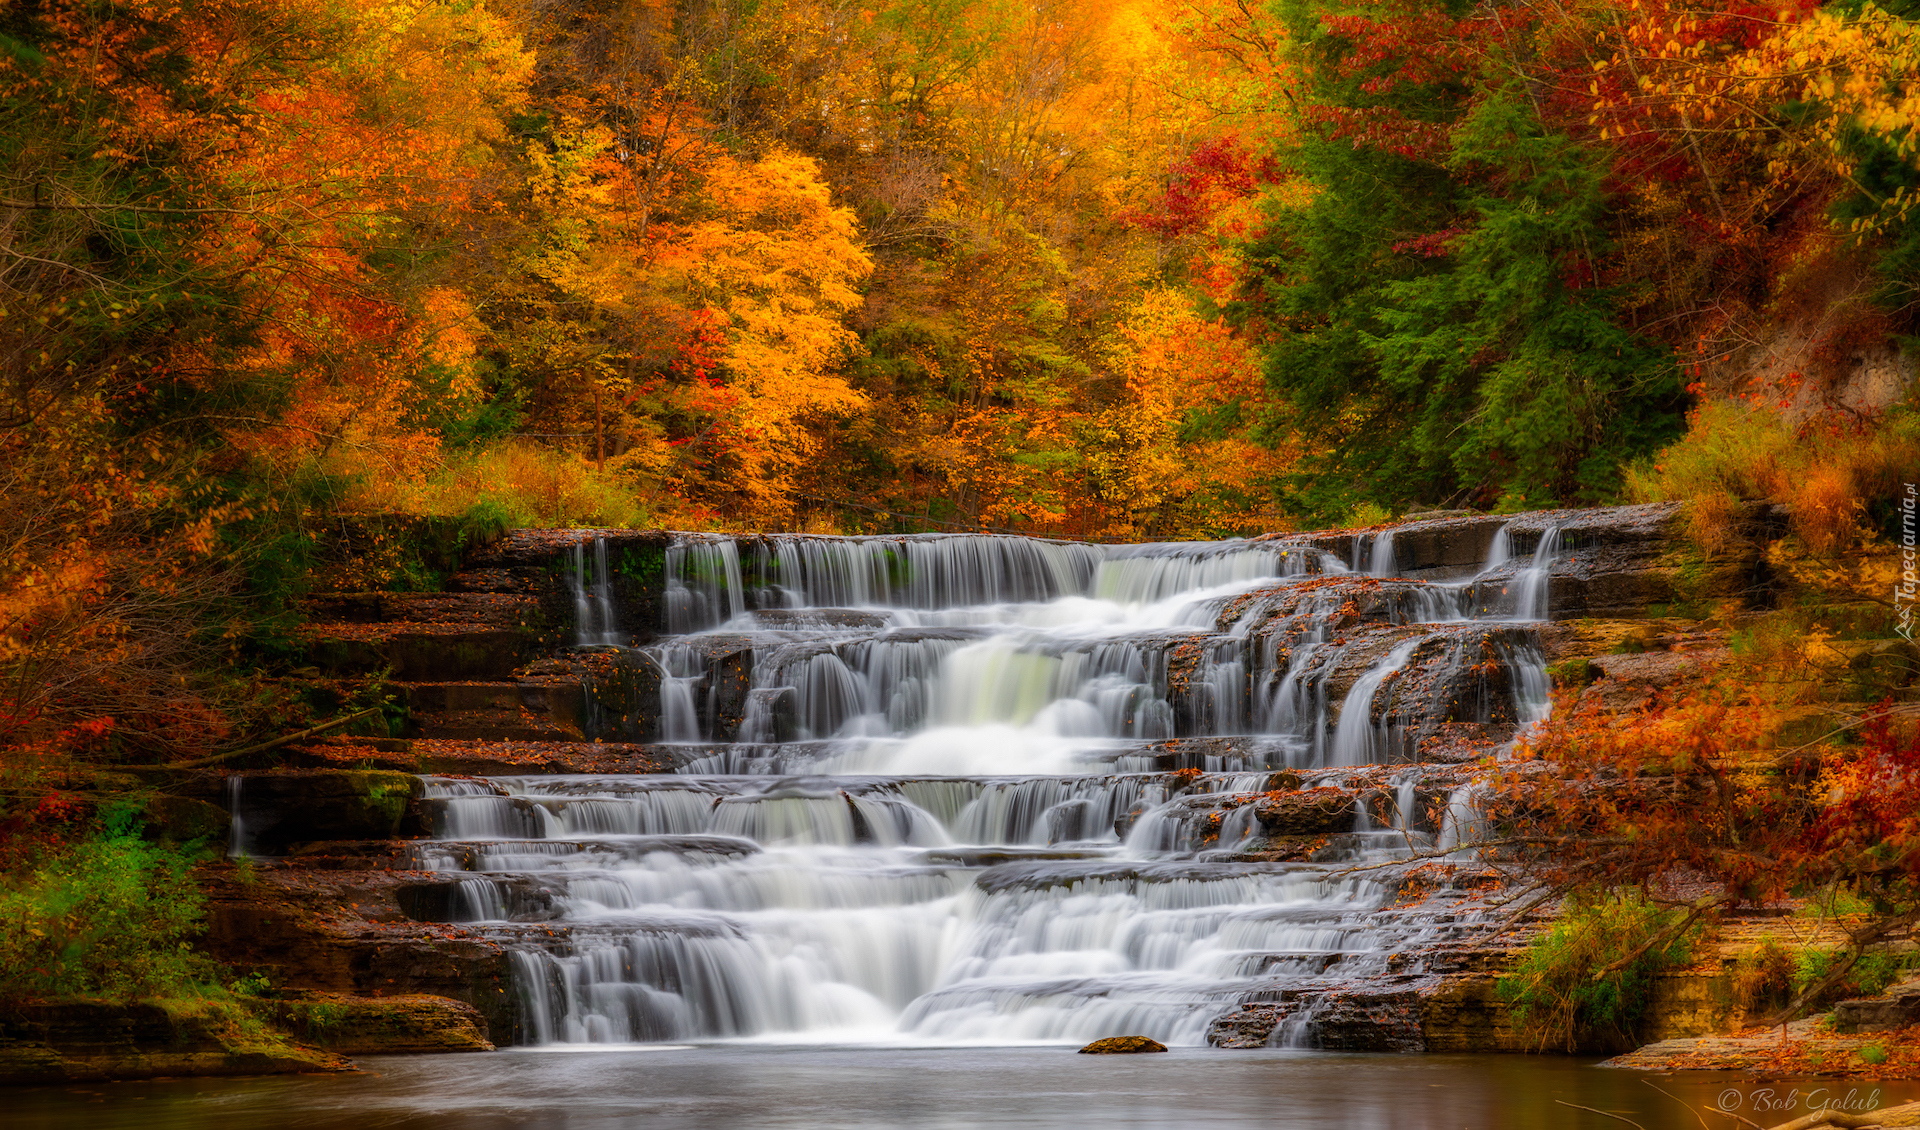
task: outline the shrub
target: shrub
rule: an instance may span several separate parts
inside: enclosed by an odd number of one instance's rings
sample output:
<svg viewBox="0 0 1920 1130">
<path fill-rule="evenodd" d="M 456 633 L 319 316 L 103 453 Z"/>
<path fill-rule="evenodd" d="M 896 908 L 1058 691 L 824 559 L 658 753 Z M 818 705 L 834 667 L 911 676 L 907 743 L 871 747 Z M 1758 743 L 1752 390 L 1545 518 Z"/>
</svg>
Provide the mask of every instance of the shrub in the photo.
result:
<svg viewBox="0 0 1920 1130">
<path fill-rule="evenodd" d="M 119 998 L 196 994 L 212 980 L 213 963 L 191 949 L 189 939 L 198 932 L 204 912 L 203 898 L 189 878 L 190 858 L 178 848 L 146 842 L 124 828 L 47 853 L 32 872 L 0 891 L 0 1000 L 72 996 Z"/>
<path fill-rule="evenodd" d="M 1658 908 L 1633 892 L 1571 895 L 1553 926 L 1531 943 L 1512 972 L 1498 979 L 1497 992 L 1511 1006 L 1514 1018 L 1541 1047 L 1558 1042 L 1571 1052 L 1590 1034 L 1614 1043 L 1630 1040 L 1647 1007 L 1655 974 L 1688 961 L 1703 928 L 1679 929 L 1685 912 Z"/>
<path fill-rule="evenodd" d="M 1733 973 L 1733 989 L 1736 1002 L 1743 1013 L 1752 1014 L 1781 1007 L 1786 1004 L 1794 989 L 1795 959 L 1783 946 L 1772 940 L 1767 940 L 1737 961 Z"/>
<path fill-rule="evenodd" d="M 1822 415 L 1795 426 L 1769 406 L 1742 399 L 1705 402 L 1690 415 L 1688 433 L 1654 457 L 1627 469 L 1626 493 L 1636 501 L 1686 500 L 1690 534 L 1701 550 L 1713 555 L 1730 545 L 1743 503 L 1769 499 L 1785 505 L 1794 533 L 1813 551 L 1827 553 L 1846 548 L 1864 532 L 1862 523 L 1871 502 L 1892 497 L 1905 470 L 1920 461 L 1920 414 L 1902 407 L 1863 421 L 1850 416 Z"/>
<path fill-rule="evenodd" d="M 1342 528 L 1366 528 L 1383 524 L 1392 520 L 1392 513 L 1372 501 L 1362 501 L 1349 510 L 1339 524 Z"/>
<path fill-rule="evenodd" d="M 1881 950 L 1866 950 L 1841 978 L 1806 1003 L 1817 1005 L 1845 999 L 1879 994 L 1897 979 L 1908 964 L 1907 955 Z M 1807 947 L 1797 951 L 1793 972 L 1793 988 L 1796 993 L 1805 991 L 1823 981 L 1840 965 L 1848 960 L 1850 952 L 1846 947 L 1823 948 Z"/>
<path fill-rule="evenodd" d="M 650 525 L 650 510 L 616 470 L 599 468 L 579 456 L 530 443 L 508 441 L 452 463 L 423 489 L 409 507 L 429 514 L 485 516 L 508 527 L 560 527 L 577 525 L 629 528 Z"/>
</svg>

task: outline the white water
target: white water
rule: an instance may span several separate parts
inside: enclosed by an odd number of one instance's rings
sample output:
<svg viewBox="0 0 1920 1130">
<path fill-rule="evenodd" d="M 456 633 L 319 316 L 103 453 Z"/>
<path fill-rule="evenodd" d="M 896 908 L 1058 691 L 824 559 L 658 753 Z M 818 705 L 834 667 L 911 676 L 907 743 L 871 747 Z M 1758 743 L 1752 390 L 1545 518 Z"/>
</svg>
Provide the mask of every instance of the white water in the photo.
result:
<svg viewBox="0 0 1920 1130">
<path fill-rule="evenodd" d="M 1342 706 L 1332 749 L 1331 764 L 1341 766 L 1358 766 L 1381 761 L 1390 739 L 1390 724 L 1384 718 L 1376 723 L 1374 700 L 1383 684 L 1401 671 L 1423 640 L 1415 638 L 1399 644 L 1373 667 L 1355 681 Z"/>
<path fill-rule="evenodd" d="M 237 774 L 227 776 L 225 785 L 227 808 L 230 815 L 230 824 L 227 857 L 240 858 L 249 854 L 251 843 L 243 821 L 242 796 L 244 776 Z"/>
<path fill-rule="evenodd" d="M 571 546 L 569 567 L 573 585 L 577 643 L 584 646 L 613 645 L 627 642 L 618 630 L 611 590 L 611 576 L 606 545 L 603 539 L 596 538 L 590 546 L 578 541 Z"/>
<path fill-rule="evenodd" d="M 1374 537 L 1368 576 L 1301 544 L 1238 542 L 1105 548 L 1006 537 L 683 539 L 667 552 L 666 639 L 630 656 L 658 687 L 650 734 L 686 751 L 679 775 L 428 781 L 441 841 L 425 862 L 460 876 L 456 904 L 511 946 L 525 1043 L 733 1040 L 845 1044 L 1070 1043 L 1129 1033 L 1190 1045 L 1249 992 L 1306 992 L 1275 1038 L 1310 1043 L 1323 994 L 1385 973 L 1392 956 L 1473 927 L 1468 915 L 1393 910 L 1396 871 L 1343 872 L 1342 861 L 1392 859 L 1436 842 L 1455 847 L 1473 819 L 1464 793 L 1437 837 L 1414 830 L 1421 766 L 1409 763 L 1392 781 L 1388 824 L 1361 816 L 1309 863 L 1234 861 L 1265 841 L 1253 799 L 1283 767 L 1338 785 L 1342 770 L 1406 758 L 1416 736 L 1457 720 L 1526 725 L 1543 710 L 1539 654 L 1518 620 L 1543 607 L 1549 542 L 1534 557 L 1540 580 L 1510 582 L 1527 602 L 1472 617 L 1473 583 L 1426 585 L 1392 578 L 1393 536 Z M 617 635 L 603 550 L 576 554 L 581 643 L 604 645 Z"/>
<path fill-rule="evenodd" d="M 1514 582 L 1515 591 L 1514 614 L 1516 619 L 1530 621 L 1544 620 L 1548 618 L 1549 587 L 1549 572 L 1559 549 L 1560 535 L 1559 527 L 1549 527 L 1541 536 L 1528 568 L 1517 575 Z"/>
</svg>

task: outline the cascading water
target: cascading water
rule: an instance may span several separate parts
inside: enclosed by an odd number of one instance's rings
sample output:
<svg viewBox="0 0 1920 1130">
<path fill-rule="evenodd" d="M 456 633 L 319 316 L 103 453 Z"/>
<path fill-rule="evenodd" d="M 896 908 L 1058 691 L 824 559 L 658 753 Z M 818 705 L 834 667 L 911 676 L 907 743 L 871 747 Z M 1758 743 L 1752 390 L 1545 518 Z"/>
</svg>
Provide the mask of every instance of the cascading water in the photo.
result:
<svg viewBox="0 0 1920 1130">
<path fill-rule="evenodd" d="M 1283 1039 L 1312 1044 L 1320 999 L 1336 987 L 1411 966 L 1402 955 L 1468 925 L 1467 917 L 1396 910 L 1397 871 L 1343 871 L 1343 860 L 1390 861 L 1439 844 L 1453 850 L 1472 827 L 1471 793 L 1429 785 L 1440 819 L 1422 819 L 1419 741 L 1459 724 L 1524 726 L 1544 710 L 1540 654 L 1524 624 L 1540 599 L 1519 581 L 1526 604 L 1473 617 L 1473 581 L 1434 586 L 1393 577 L 1393 536 L 1376 535 L 1364 574 L 1305 544 L 1281 541 L 1100 547 L 1007 537 L 830 538 L 685 536 L 666 553 L 663 639 L 643 650 L 660 675 L 650 730 L 679 753 L 675 775 L 428 780 L 438 839 L 423 856 L 460 888 L 447 904 L 511 946 L 523 1042 L 754 1040 L 818 1043 L 1078 1042 L 1122 1033 L 1204 1043 L 1211 1021 L 1254 993 L 1297 999 Z M 616 633 L 603 551 L 576 554 L 581 643 L 606 645 Z M 1288 859 L 1281 851 L 1289 796 L 1338 825 Z M 1533 561 L 1543 580 L 1553 556 L 1545 538 Z"/>
<path fill-rule="evenodd" d="M 242 815 L 242 796 L 244 777 L 234 773 L 226 778 L 225 790 L 230 822 L 227 856 L 231 858 L 239 858 L 248 855 L 251 845 Z"/>
<path fill-rule="evenodd" d="M 1397 565 L 1394 552 L 1394 535 L 1390 529 L 1375 535 L 1372 544 L 1372 553 L 1369 570 L 1370 575 L 1379 578 L 1389 578 L 1397 575 Z"/>
<path fill-rule="evenodd" d="M 618 645 L 628 640 L 619 633 L 616 623 L 607 550 L 604 539 L 597 538 L 589 545 L 577 541 L 571 548 L 569 570 L 574 600 L 577 644 L 584 646 Z"/>
<path fill-rule="evenodd" d="M 1343 704 L 1332 746 L 1331 763 L 1340 766 L 1359 766 L 1379 761 L 1381 753 L 1389 753 L 1391 727 L 1385 719 L 1375 723 L 1375 698 L 1382 686 L 1404 667 L 1422 640 L 1415 637 L 1398 645 L 1354 683 Z"/>
<path fill-rule="evenodd" d="M 1528 567 L 1516 576 L 1513 586 L 1515 591 L 1514 614 L 1516 619 L 1530 621 L 1547 620 L 1549 605 L 1549 575 L 1552 563 L 1559 551 L 1560 535 L 1558 527 L 1549 527 L 1542 534 Z"/>
</svg>

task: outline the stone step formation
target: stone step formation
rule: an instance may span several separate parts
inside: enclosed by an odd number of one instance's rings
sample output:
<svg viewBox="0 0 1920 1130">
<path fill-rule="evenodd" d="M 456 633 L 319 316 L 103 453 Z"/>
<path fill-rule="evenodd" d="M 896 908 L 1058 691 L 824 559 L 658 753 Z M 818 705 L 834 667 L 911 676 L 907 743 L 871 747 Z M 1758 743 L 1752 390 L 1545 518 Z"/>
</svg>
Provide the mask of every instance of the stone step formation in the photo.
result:
<svg viewBox="0 0 1920 1130">
<path fill-rule="evenodd" d="M 1703 596 L 1738 597 L 1765 581 L 1750 561 L 1684 569 L 1671 505 L 1435 519 L 1383 530 L 1112 547 L 983 534 L 855 538 L 522 530 L 478 552 L 441 594 L 334 594 L 313 600 L 312 655 L 338 674 L 388 670 L 408 736 L 309 742 L 293 755 L 306 773 L 240 774 L 226 787 L 237 853 L 251 853 L 279 903 L 236 885 L 216 903 L 215 945 L 317 989 L 445 992 L 480 1007 L 499 1042 L 1061 1043 L 1140 1035 L 1165 1043 L 1413 1050 L 1495 1045 L 1501 1017 L 1478 988 L 1510 938 L 1496 938 L 1476 855 L 1473 765 L 1546 715 L 1546 664 L 1601 621 Z M 325 961 L 292 958 L 301 931 L 330 938 Z"/>
</svg>

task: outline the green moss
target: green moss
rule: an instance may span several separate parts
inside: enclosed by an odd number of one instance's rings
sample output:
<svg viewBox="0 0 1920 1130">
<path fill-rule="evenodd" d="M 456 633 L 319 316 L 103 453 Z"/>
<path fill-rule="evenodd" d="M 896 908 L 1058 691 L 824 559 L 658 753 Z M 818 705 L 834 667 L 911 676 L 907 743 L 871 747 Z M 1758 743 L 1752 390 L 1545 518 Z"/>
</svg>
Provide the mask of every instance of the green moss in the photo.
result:
<svg viewBox="0 0 1920 1130">
<path fill-rule="evenodd" d="M 1594 681 L 1594 676 L 1590 659 L 1583 657 L 1565 660 L 1548 666 L 1546 672 L 1556 685 L 1562 687 L 1577 687 L 1584 686 Z"/>
<path fill-rule="evenodd" d="M 1912 955 L 1873 949 L 1862 954 L 1845 975 L 1809 1004 L 1820 1004 L 1843 999 L 1878 995 L 1897 980 L 1911 962 Z M 1796 952 L 1792 986 L 1797 994 L 1822 981 L 1847 959 L 1849 952 L 1845 947 L 1822 948 L 1806 947 Z"/>
<path fill-rule="evenodd" d="M 370 816 L 371 822 L 397 831 L 405 815 L 409 800 L 413 797 L 418 786 L 417 779 L 407 774 L 388 771 L 357 771 L 348 775 Z"/>
<path fill-rule="evenodd" d="M 229 1055 L 263 1055 L 278 1058 L 302 1052 L 294 1048 L 288 1035 L 268 1020 L 258 1002 L 232 995 L 217 989 L 202 989 L 201 991 L 153 999 L 152 1003 L 164 1010 L 180 1033 L 193 1032 L 217 1040 Z"/>
<path fill-rule="evenodd" d="M 1349 510 L 1339 524 L 1344 528 L 1359 528 L 1375 526 L 1390 521 L 1392 517 L 1390 512 L 1375 502 L 1363 501 Z"/>
</svg>

